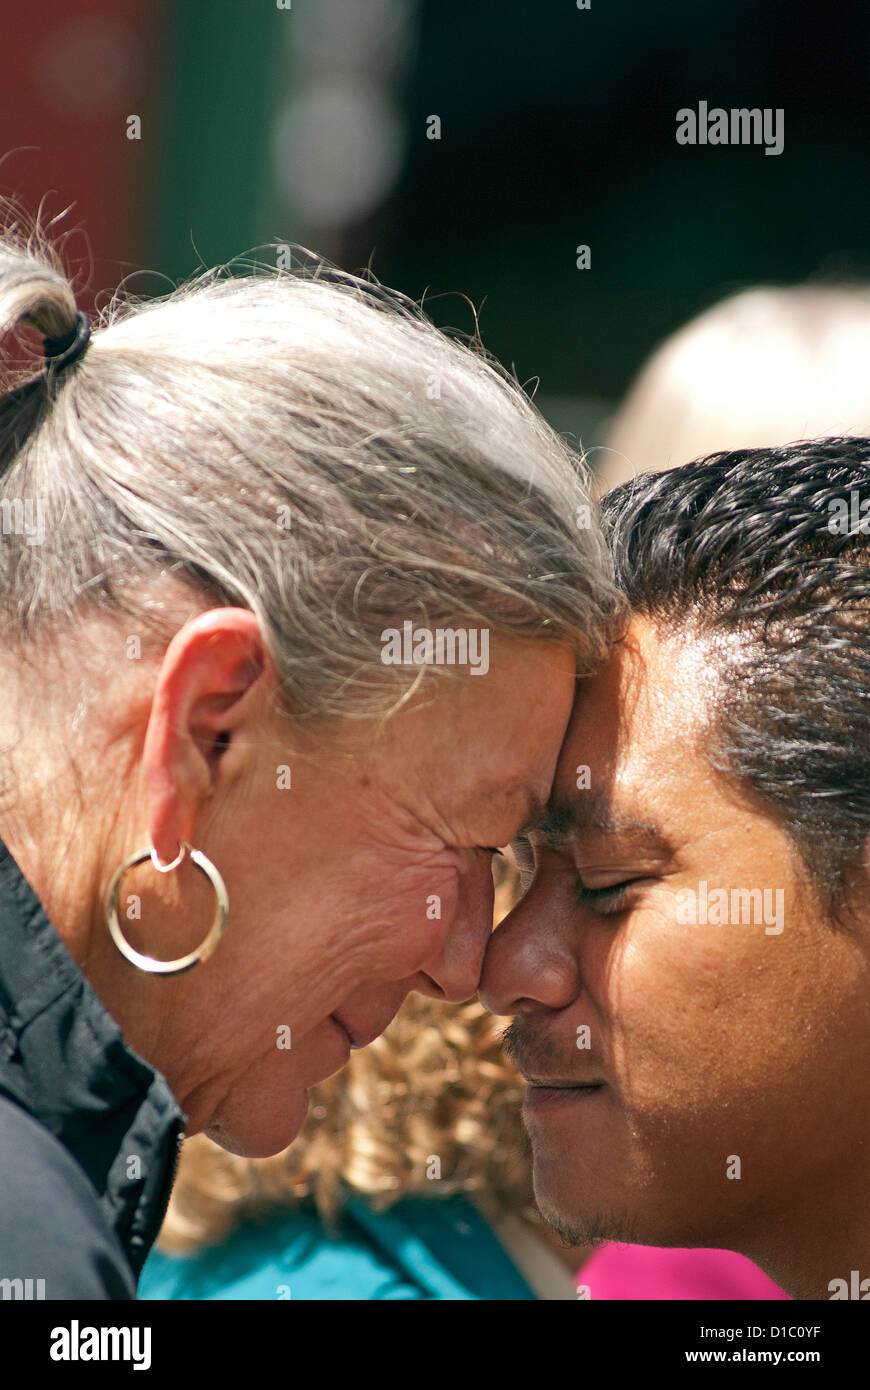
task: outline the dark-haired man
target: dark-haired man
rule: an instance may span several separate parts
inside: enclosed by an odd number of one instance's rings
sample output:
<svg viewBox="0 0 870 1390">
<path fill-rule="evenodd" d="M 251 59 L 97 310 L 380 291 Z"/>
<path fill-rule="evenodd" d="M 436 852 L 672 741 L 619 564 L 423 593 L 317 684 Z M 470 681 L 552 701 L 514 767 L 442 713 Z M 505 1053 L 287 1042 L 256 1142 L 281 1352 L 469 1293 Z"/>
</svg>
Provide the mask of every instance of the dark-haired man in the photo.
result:
<svg viewBox="0 0 870 1390">
<path fill-rule="evenodd" d="M 581 687 L 546 814 L 517 847 L 527 874 L 527 895 L 492 936 L 481 995 L 494 1013 L 514 1015 L 508 1046 L 530 1083 L 525 1105 L 539 1207 L 572 1244 L 613 1238 L 654 1245 L 723 1247 L 746 1253 L 796 1298 L 870 1297 L 870 892 L 866 864 L 870 811 L 870 537 L 842 521 L 870 497 L 870 439 L 846 439 L 730 453 L 636 480 L 611 493 L 603 503 L 618 575 L 634 616 L 606 666 Z"/>
</svg>

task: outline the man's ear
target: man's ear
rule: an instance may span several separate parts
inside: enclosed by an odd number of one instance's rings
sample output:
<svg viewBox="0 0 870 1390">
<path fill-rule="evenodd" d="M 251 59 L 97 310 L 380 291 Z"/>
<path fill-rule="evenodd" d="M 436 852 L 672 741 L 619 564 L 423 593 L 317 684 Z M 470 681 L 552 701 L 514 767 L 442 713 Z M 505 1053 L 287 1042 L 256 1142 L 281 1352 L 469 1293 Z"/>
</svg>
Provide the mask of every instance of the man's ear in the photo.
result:
<svg viewBox="0 0 870 1390">
<path fill-rule="evenodd" d="M 215 785 L 223 761 L 245 719 L 253 718 L 274 678 L 256 614 L 244 608 L 221 608 L 199 614 L 179 630 L 167 648 L 158 673 L 143 747 L 143 765 L 148 793 L 150 841 L 164 863 L 176 858 L 181 840 L 191 841 L 198 810 Z"/>
</svg>

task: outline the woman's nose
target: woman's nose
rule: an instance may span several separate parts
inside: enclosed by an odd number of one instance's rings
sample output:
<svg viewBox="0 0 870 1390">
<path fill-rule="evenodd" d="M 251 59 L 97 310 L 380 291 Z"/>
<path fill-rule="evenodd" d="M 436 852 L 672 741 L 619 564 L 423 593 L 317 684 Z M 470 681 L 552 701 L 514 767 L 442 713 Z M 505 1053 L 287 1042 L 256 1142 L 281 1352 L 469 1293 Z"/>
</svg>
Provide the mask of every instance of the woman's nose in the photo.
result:
<svg viewBox="0 0 870 1390">
<path fill-rule="evenodd" d="M 484 952 L 492 930 L 494 888 L 489 857 L 462 874 L 453 919 L 438 954 L 424 963 L 412 986 L 419 992 L 452 1002 L 462 1002 L 474 996 L 478 991 Z"/>
</svg>

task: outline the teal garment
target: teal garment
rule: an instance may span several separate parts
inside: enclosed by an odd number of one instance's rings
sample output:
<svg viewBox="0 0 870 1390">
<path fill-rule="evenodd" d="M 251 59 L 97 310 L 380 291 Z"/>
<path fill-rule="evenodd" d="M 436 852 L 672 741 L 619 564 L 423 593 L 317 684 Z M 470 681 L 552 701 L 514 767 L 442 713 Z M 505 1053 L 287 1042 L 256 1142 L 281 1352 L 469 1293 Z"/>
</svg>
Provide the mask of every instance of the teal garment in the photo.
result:
<svg viewBox="0 0 870 1390">
<path fill-rule="evenodd" d="M 484 1220 L 468 1202 L 459 1197 L 439 1199 L 410 1198 L 397 1203 L 386 1212 L 374 1212 L 358 1199 L 348 1200 L 341 1229 L 334 1236 L 325 1230 L 312 1204 L 276 1214 L 265 1224 L 247 1223 L 220 1246 L 203 1249 L 188 1257 L 153 1251 L 144 1266 L 139 1285 L 139 1299 L 242 1300 L 383 1300 L 447 1299 L 528 1300 L 536 1297 Z"/>
</svg>

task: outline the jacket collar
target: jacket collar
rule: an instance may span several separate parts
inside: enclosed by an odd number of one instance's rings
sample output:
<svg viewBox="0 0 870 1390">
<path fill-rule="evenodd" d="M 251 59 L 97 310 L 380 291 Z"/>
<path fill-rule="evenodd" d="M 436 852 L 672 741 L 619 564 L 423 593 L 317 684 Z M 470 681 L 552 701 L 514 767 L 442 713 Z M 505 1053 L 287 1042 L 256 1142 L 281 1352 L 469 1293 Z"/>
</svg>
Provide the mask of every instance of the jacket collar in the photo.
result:
<svg viewBox="0 0 870 1390">
<path fill-rule="evenodd" d="M 0 1089 L 55 1134 L 81 1166 L 97 1192 L 108 1222 L 118 1236 L 136 1278 L 158 1233 L 168 1203 L 186 1120 L 163 1076 L 146 1064 L 125 1042 L 121 1032 L 73 960 L 6 845 L 0 839 Z"/>
</svg>

